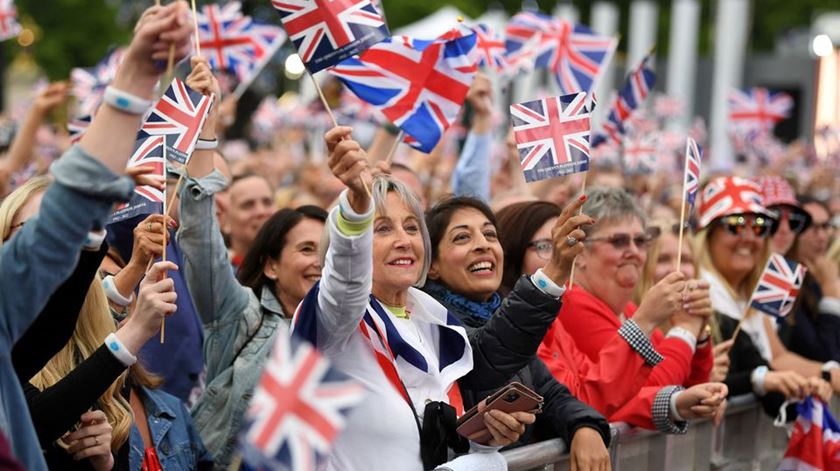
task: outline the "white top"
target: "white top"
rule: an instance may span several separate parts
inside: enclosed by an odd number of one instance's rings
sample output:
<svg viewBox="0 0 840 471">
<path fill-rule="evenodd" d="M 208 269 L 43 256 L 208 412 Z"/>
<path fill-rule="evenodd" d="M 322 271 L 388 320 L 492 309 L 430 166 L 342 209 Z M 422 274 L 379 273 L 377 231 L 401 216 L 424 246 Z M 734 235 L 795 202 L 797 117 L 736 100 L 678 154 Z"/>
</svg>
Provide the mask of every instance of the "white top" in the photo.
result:
<svg viewBox="0 0 840 471">
<path fill-rule="evenodd" d="M 708 270 L 701 270 L 701 278 L 707 281 L 710 286 L 710 295 L 713 309 L 722 314 L 740 321 L 746 313 L 748 300 L 736 300 L 724 281 Z M 767 331 L 765 327 L 763 314 L 752 311 L 742 325 L 742 331 L 748 334 L 759 353 L 768 362 L 772 361 L 772 352 Z"/>
<path fill-rule="evenodd" d="M 336 368 L 359 381 L 368 392 L 362 403 L 350 412 L 345 429 L 336 440 L 326 466 L 328 470 L 366 471 L 384 469 L 421 470 L 420 441 L 413 413 L 397 390 L 387 379 L 377 362 L 373 347 L 357 326 L 367 311 L 386 336 L 401 337 L 403 342 L 420 354 L 426 362 L 425 372 L 395 352 L 397 369 L 418 414 L 422 414 L 427 400 L 448 402 L 447 393 L 454 382 L 472 369 L 472 352 L 464 329 L 459 325 L 447 325 L 447 310 L 423 291 L 412 288 L 408 291 L 407 308 L 411 313 L 410 319 L 400 319 L 383 307 L 379 312 L 386 316 L 376 315 L 369 299 L 372 283 L 372 231 L 370 227 L 360 236 L 345 236 L 336 226 L 338 208 L 334 208 L 327 223 L 330 239 L 317 300 L 317 346 Z M 443 330 L 464 342 L 463 355 L 440 370 L 440 337 Z M 385 323 L 392 325 L 391 333 L 386 332 Z M 376 335 L 373 329 L 368 329 L 372 336 Z"/>
</svg>

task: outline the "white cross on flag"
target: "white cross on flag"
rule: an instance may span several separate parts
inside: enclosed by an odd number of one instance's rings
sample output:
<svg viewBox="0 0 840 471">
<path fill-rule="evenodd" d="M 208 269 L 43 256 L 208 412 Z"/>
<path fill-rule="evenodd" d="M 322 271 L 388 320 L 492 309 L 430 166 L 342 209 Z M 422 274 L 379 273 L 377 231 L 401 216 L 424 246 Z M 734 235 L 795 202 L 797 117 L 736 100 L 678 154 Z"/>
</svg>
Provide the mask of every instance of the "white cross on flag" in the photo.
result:
<svg viewBox="0 0 840 471">
<path fill-rule="evenodd" d="M 573 94 L 548 98 L 516 104 L 510 106 L 514 135 L 520 155 L 520 161 L 526 180 L 530 182 L 587 171 L 589 166 L 590 114 L 585 104 L 587 94 L 583 92 Z"/>
</svg>

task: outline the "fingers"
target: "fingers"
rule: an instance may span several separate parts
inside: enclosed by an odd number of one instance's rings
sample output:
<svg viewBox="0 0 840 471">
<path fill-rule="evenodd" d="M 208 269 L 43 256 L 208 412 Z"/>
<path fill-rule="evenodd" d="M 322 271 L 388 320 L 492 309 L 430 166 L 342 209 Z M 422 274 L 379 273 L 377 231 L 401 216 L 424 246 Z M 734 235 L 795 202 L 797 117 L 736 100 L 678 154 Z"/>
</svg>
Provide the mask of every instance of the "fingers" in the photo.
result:
<svg viewBox="0 0 840 471">
<path fill-rule="evenodd" d="M 587 196 L 585 194 L 581 194 L 578 198 L 574 199 L 563 208 L 557 222 L 557 225 L 562 225 L 573 215 L 580 213 L 582 207 L 587 200 Z"/>
<path fill-rule="evenodd" d="M 501 411 L 496 410 L 492 410 L 484 414 L 484 418 L 485 424 L 493 437 L 490 443 L 499 446 L 505 446 L 516 441 L 524 430 L 524 425 L 520 424 L 515 418 Z"/>
<path fill-rule="evenodd" d="M 714 415 L 712 419 L 714 426 L 719 426 L 722 422 L 724 418 L 727 405 L 727 401 L 725 399 L 718 408 Z"/>
<path fill-rule="evenodd" d="M 165 272 L 171 270 L 178 270 L 178 266 L 170 261 L 162 261 L 156 263 L 152 265 L 146 276 L 146 278 L 156 281 L 161 280 Z"/>
<path fill-rule="evenodd" d="M 86 412 L 80 417 L 80 421 L 84 423 L 89 423 L 105 421 L 107 420 L 107 417 L 103 411 L 99 410 L 91 410 Z"/>
<path fill-rule="evenodd" d="M 713 355 L 716 359 L 719 356 L 724 356 L 728 361 L 728 353 L 731 349 L 734 343 L 734 339 L 730 339 L 715 345 L 713 348 Z"/>
<path fill-rule="evenodd" d="M 350 137 L 352 132 L 352 128 L 345 126 L 338 126 L 329 130 L 325 135 L 325 140 L 327 147 L 328 153 L 333 153 L 336 145 L 345 139 Z"/>
</svg>

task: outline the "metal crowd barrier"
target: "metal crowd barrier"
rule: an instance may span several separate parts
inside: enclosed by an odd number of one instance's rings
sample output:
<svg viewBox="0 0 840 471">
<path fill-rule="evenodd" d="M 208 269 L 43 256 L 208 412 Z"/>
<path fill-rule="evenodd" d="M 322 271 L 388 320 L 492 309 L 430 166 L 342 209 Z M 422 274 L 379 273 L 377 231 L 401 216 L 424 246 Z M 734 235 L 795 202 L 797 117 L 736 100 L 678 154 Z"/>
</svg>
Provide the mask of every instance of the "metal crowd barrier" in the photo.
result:
<svg viewBox="0 0 840 471">
<path fill-rule="evenodd" d="M 625 424 L 611 424 L 612 441 L 609 450 L 614 471 L 660 470 L 675 471 L 708 471 L 775 470 L 787 446 L 787 433 L 785 428 L 778 428 L 773 425 L 773 419 L 767 416 L 752 394 L 730 398 L 725 418 L 719 427 L 714 427 L 710 421 L 692 422 L 686 435 L 670 435 L 629 427 Z M 510 471 L 529 471 L 533 470 L 558 471 L 569 469 L 569 457 L 565 443 L 559 439 L 553 439 L 504 452 Z M 832 410 L 840 410 L 840 401 L 834 398 Z"/>
</svg>

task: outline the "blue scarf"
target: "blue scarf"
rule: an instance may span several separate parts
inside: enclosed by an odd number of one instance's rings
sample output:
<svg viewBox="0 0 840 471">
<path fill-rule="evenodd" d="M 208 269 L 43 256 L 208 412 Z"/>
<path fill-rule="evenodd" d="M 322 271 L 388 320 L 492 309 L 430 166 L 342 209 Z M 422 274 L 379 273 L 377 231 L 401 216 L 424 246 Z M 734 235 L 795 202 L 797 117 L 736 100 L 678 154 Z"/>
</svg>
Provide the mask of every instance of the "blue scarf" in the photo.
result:
<svg viewBox="0 0 840 471">
<path fill-rule="evenodd" d="M 497 311 L 501 304 L 502 298 L 498 293 L 494 293 L 488 301 L 484 302 L 477 302 L 455 293 L 443 285 L 432 281 L 427 281 L 423 290 L 440 302 L 449 309 L 453 309 L 477 319 L 487 321 Z"/>
</svg>

